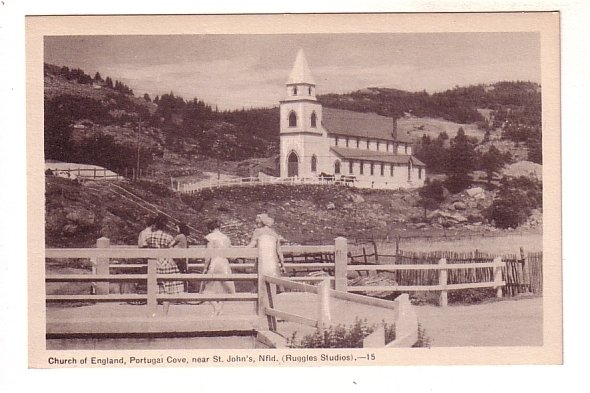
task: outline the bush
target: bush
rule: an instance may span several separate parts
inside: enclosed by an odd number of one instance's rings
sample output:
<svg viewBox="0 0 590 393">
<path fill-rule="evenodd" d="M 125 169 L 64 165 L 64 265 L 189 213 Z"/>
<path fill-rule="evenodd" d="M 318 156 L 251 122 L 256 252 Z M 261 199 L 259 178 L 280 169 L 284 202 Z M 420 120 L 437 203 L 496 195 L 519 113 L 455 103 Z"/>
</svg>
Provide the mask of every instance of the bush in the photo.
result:
<svg viewBox="0 0 590 393">
<path fill-rule="evenodd" d="M 495 223 L 495 226 L 503 229 L 510 228 L 516 228 L 527 220 L 533 209 L 542 208 L 542 184 L 538 181 L 534 179 L 523 177 L 518 177 L 520 178 L 504 180 L 491 206 L 484 211 L 484 215 Z"/>
<path fill-rule="evenodd" d="M 378 325 L 369 325 L 366 319 L 360 319 L 356 318 L 354 324 L 349 326 L 340 324 L 335 326 L 331 326 L 327 329 L 323 330 L 318 329 L 312 334 L 306 335 L 297 343 L 296 336 L 297 332 L 294 332 L 288 343 L 289 348 L 363 348 L 363 340 L 377 329 Z M 384 323 L 386 343 L 392 342 L 395 338 L 395 325 Z"/>
<path fill-rule="evenodd" d="M 376 330 L 380 325 L 377 324 L 369 325 L 366 319 L 360 319 L 356 318 L 354 324 L 348 326 L 340 324 L 329 328 L 322 331 L 318 329 L 313 333 L 305 336 L 299 341 L 296 338 L 297 332 L 294 332 L 291 338 L 286 341 L 289 348 L 362 348 L 364 339 Z M 418 340 L 412 347 L 430 347 L 430 341 L 420 323 L 418 326 Z M 385 343 L 387 344 L 395 340 L 396 336 L 395 329 L 395 324 L 389 324 L 384 322 L 382 323 L 385 333 Z"/>
</svg>

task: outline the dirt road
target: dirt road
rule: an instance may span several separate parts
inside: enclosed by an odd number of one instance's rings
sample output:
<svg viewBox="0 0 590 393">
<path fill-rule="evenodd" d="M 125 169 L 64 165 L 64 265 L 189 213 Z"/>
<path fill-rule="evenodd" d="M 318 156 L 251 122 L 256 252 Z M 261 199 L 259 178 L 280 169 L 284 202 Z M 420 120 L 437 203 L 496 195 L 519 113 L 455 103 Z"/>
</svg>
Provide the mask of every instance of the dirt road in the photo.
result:
<svg viewBox="0 0 590 393">
<path fill-rule="evenodd" d="M 542 298 L 528 298 L 516 300 L 506 300 L 478 305 L 462 306 L 451 306 L 444 308 L 432 306 L 420 306 L 415 308 L 419 320 L 426 332 L 427 337 L 432 338 L 431 347 L 472 346 L 543 346 L 543 305 Z"/>
</svg>

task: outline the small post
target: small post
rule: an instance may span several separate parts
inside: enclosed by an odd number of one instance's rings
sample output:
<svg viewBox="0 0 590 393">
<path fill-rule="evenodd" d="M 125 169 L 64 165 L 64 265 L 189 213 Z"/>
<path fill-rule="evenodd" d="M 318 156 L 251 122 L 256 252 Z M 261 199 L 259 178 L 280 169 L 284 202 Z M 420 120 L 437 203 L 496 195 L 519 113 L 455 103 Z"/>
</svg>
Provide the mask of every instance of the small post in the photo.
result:
<svg viewBox="0 0 590 393">
<path fill-rule="evenodd" d="M 347 292 L 347 265 L 348 259 L 347 239 L 343 237 L 337 237 L 335 240 L 335 271 L 334 275 L 335 281 L 335 290 L 340 291 Z"/>
<path fill-rule="evenodd" d="M 157 259 L 148 259 L 147 284 L 147 307 L 148 317 L 155 317 L 157 312 L 157 296 L 158 292 L 157 273 Z"/>
<path fill-rule="evenodd" d="M 501 287 L 502 275 L 502 258 L 500 257 L 495 257 L 493 263 L 494 261 L 494 280 L 496 291 L 496 297 L 498 298 L 502 298 L 503 294 L 502 285 Z"/>
<path fill-rule="evenodd" d="M 101 275 L 110 274 L 110 258 L 97 257 L 96 260 L 96 274 Z M 96 285 L 96 295 L 109 295 L 109 282 L 101 282 Z M 108 248 L 110 245 L 110 241 L 107 237 L 102 237 L 97 239 L 96 248 Z"/>
<path fill-rule="evenodd" d="M 520 252 L 521 260 L 523 275 L 523 285 L 525 289 L 526 292 L 530 292 L 530 278 L 529 263 L 528 261 L 525 253 L 523 247 L 520 247 Z"/>
<path fill-rule="evenodd" d="M 442 288 L 440 294 L 439 305 L 442 307 L 447 307 L 448 303 L 448 299 L 446 287 L 448 283 L 447 280 L 448 275 L 446 267 L 447 263 L 446 257 L 439 260 L 439 284 Z"/>
<path fill-rule="evenodd" d="M 328 327 L 331 323 L 330 300 L 330 282 L 328 279 L 324 279 L 318 286 L 318 295 L 319 299 L 318 306 L 318 327 L 321 331 Z"/>
</svg>

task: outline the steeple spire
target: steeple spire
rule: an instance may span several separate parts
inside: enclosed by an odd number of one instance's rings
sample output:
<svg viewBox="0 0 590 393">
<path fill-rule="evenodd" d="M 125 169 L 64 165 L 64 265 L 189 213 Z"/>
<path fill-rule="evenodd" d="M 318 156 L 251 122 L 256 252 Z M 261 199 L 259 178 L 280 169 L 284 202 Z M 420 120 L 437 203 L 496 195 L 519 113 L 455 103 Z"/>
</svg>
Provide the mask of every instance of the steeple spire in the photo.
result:
<svg viewBox="0 0 590 393">
<path fill-rule="evenodd" d="M 286 84 L 304 84 L 315 85 L 315 82 L 311 74 L 303 49 L 299 49 L 297 54 L 296 59 L 288 80 Z"/>
</svg>

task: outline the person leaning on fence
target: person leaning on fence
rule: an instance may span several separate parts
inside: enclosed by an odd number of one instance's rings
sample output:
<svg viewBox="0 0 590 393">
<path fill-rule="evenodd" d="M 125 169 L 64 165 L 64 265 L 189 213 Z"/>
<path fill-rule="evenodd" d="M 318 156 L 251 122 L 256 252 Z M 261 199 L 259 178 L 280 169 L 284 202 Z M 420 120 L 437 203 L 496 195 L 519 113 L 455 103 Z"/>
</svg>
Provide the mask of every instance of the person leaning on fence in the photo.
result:
<svg viewBox="0 0 590 393">
<path fill-rule="evenodd" d="M 188 226 L 184 223 L 178 223 L 176 227 L 178 233 L 174 239 L 173 243 L 172 243 L 171 247 L 178 248 L 188 248 L 188 240 L 187 238 L 190 233 Z M 182 273 L 188 273 L 188 263 L 187 265 L 188 259 L 186 258 L 175 258 L 174 260 L 177 265 L 179 269 Z"/>
<path fill-rule="evenodd" d="M 220 230 L 220 224 L 218 220 L 213 220 L 207 223 L 207 228 L 210 233 L 205 236 L 207 243 L 207 248 L 227 248 L 231 247 L 231 241 L 227 235 L 223 234 Z M 202 284 L 201 293 L 208 294 L 218 294 L 222 293 L 231 294 L 235 293 L 235 284 L 231 281 L 207 281 Z M 205 263 L 204 274 L 231 274 L 232 272 L 227 258 L 218 256 L 214 256 Z M 222 314 L 223 302 L 217 301 L 212 301 L 211 304 L 213 307 L 213 315 L 217 316 Z"/>
<path fill-rule="evenodd" d="M 266 214 L 258 214 L 256 217 L 256 228 L 253 233 L 251 240 L 247 247 L 257 247 L 259 238 L 263 235 L 269 235 L 275 238 L 276 241 L 273 255 L 274 257 L 275 273 L 277 276 L 286 275 L 286 270 L 284 266 L 284 259 L 280 244 L 286 240 L 271 227 L 274 225 L 274 220 Z"/>
<path fill-rule="evenodd" d="M 143 248 L 148 247 L 147 243 L 147 239 L 148 235 L 152 232 L 154 224 L 155 218 L 151 217 L 146 221 L 146 227 L 139 233 L 138 238 L 138 247 Z"/>
<path fill-rule="evenodd" d="M 148 235 L 146 239 L 147 248 L 170 248 L 174 242 L 174 238 L 166 231 L 167 219 L 164 215 L 159 215 L 154 222 L 153 229 Z M 184 292 L 184 281 L 167 281 L 158 281 L 158 287 L 159 293 L 175 294 Z M 156 273 L 159 274 L 176 274 L 180 272 L 175 262 L 170 258 L 158 258 Z M 168 313 L 170 302 L 168 301 L 163 301 L 164 314 Z"/>
</svg>

